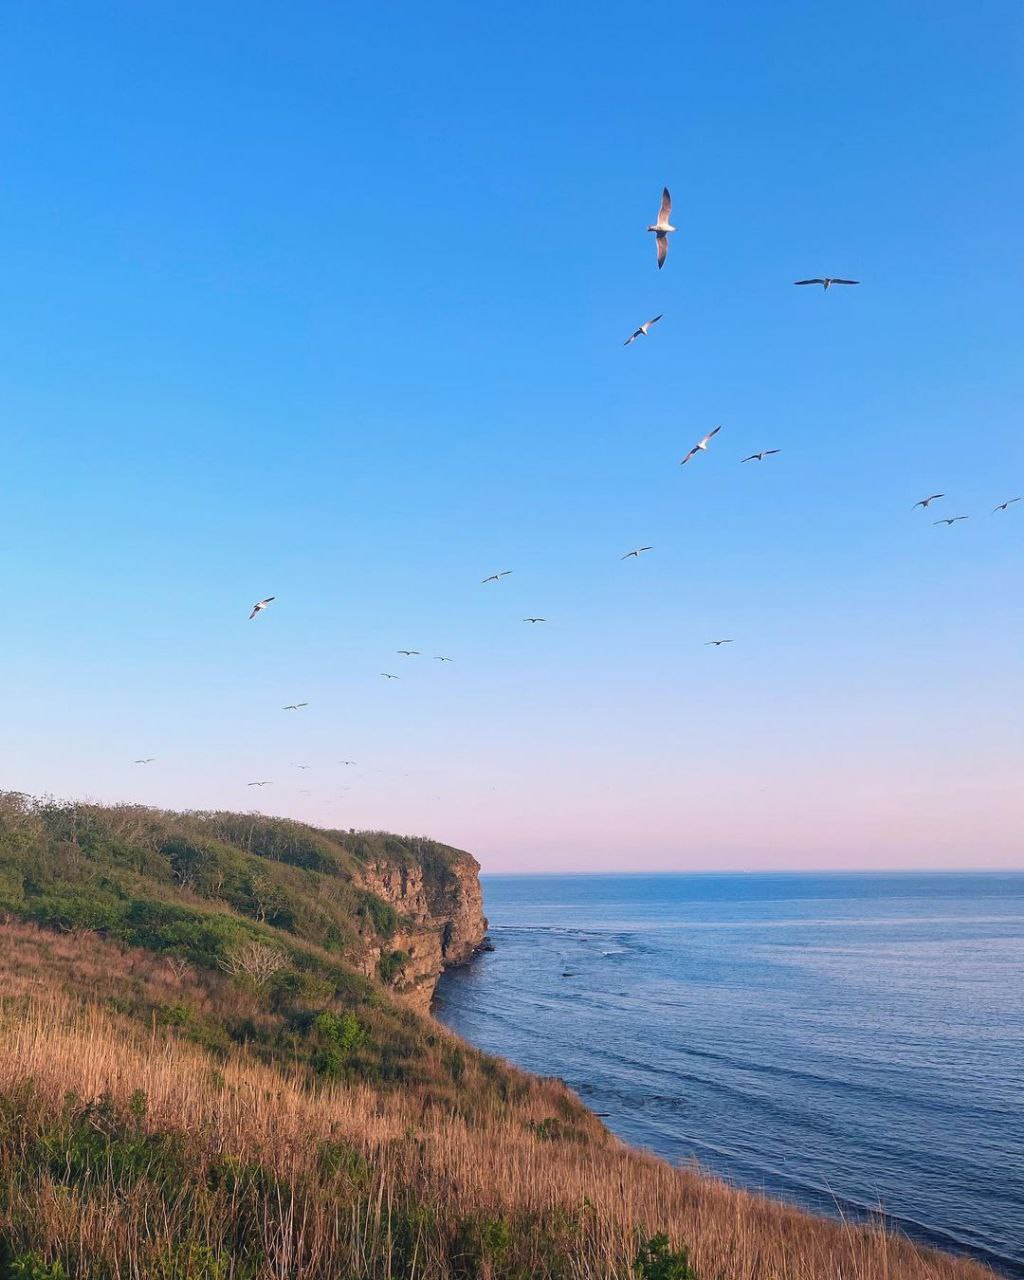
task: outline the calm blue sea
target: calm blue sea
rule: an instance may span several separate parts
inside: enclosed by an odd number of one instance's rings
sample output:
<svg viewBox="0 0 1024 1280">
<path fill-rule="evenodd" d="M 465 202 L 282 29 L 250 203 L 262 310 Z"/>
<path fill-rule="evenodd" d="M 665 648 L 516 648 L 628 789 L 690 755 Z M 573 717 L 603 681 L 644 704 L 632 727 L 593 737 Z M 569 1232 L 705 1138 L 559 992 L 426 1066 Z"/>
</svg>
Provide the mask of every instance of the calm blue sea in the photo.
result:
<svg viewBox="0 0 1024 1280">
<path fill-rule="evenodd" d="M 564 1077 L 619 1136 L 677 1162 L 694 1161 L 733 1181 L 825 1212 L 864 1213 L 881 1208 L 908 1234 L 945 1247 L 972 1252 L 1011 1274 L 1024 1275 L 1024 875 L 862 875 L 487 876 L 483 884 L 495 950 L 442 979 L 437 1015 L 475 1044 L 536 1072 Z"/>
</svg>

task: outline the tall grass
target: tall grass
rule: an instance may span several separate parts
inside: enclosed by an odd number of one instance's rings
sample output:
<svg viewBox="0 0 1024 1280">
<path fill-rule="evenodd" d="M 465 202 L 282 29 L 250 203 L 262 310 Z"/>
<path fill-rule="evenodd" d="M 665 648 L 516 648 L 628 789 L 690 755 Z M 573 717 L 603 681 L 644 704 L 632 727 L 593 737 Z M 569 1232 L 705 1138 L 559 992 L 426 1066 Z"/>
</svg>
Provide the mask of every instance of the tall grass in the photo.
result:
<svg viewBox="0 0 1024 1280">
<path fill-rule="evenodd" d="M 7 1001 L 0 1016 L 0 1260 L 0 1275 L 51 1275 L 107 1277 L 171 1280 L 455 1280 L 542 1277 L 601 1278 L 634 1276 L 640 1246 L 663 1231 L 675 1247 L 685 1244 L 699 1280 L 982 1280 L 992 1274 L 976 1264 L 921 1250 L 887 1231 L 831 1223 L 637 1153 L 615 1140 L 558 1081 L 538 1081 L 471 1052 L 442 1030 L 432 1050 L 439 1061 L 462 1054 L 451 1092 L 416 1086 L 387 1092 L 367 1084 L 310 1084 L 308 1073 L 261 1064 L 240 1051 L 222 1060 L 158 1027 L 144 1028 L 88 1003 L 74 1002 L 46 982 Z M 645 1275 L 684 1275 L 683 1269 L 655 1271 Z"/>
</svg>

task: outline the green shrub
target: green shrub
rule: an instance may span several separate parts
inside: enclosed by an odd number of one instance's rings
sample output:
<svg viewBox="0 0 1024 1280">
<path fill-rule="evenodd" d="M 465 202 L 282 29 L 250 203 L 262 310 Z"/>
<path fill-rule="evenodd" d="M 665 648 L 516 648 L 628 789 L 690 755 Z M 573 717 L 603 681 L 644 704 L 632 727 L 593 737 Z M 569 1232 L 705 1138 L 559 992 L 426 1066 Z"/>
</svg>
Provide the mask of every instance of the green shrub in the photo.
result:
<svg viewBox="0 0 1024 1280">
<path fill-rule="evenodd" d="M 3 1273 L 5 1280 L 68 1280 L 67 1274 L 60 1260 L 47 1264 L 41 1255 L 33 1251 L 19 1256 L 7 1263 Z"/>
<path fill-rule="evenodd" d="M 658 1234 L 641 1244 L 634 1262 L 634 1271 L 639 1280 L 697 1280 L 696 1274 L 689 1265 L 686 1247 L 673 1252 L 666 1234 Z"/>
<path fill-rule="evenodd" d="M 360 903 L 355 914 L 365 919 L 369 919 L 378 935 L 385 938 L 391 937 L 395 931 L 399 918 L 399 914 L 394 907 L 375 895 L 365 892 L 360 895 Z"/>
<path fill-rule="evenodd" d="M 409 953 L 401 949 L 387 952 L 382 952 L 377 965 L 378 974 L 382 982 L 386 985 L 392 985 L 402 973 L 410 958 Z"/>
</svg>

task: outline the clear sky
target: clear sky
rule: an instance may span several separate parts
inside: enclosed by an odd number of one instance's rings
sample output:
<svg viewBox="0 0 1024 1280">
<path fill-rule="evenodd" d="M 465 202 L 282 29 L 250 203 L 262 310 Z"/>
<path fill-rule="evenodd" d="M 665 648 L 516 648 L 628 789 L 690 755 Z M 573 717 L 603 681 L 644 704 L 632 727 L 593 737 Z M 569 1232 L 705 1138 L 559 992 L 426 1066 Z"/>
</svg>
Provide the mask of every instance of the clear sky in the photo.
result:
<svg viewBox="0 0 1024 1280">
<path fill-rule="evenodd" d="M 427 833 L 474 850 L 489 870 L 1024 866 L 1022 663 L 1024 501 L 992 516 L 992 506 L 1024 492 L 1021 398 L 1024 19 L 1018 0 L 638 6 L 596 1 L 363 5 L 185 0 L 25 3 L 7 6 L 0 52 L 0 384 L 4 697 L 0 778 L 12 790 L 181 807 L 257 808 L 327 824 Z M 646 231 L 667 182 L 678 230 L 661 273 Z M 792 280 L 826 273 L 862 280 L 857 289 L 793 289 Z M 708 453 L 678 466 L 693 441 L 721 421 Z M 622 347 L 632 327 L 664 311 L 648 339 Z M 275 604 L 250 623 L 251 602 L 273 593 Z M 783 450 L 759 465 L 739 459 L 763 447 Z M 949 495 L 926 512 L 910 506 L 936 490 Z"/>
</svg>

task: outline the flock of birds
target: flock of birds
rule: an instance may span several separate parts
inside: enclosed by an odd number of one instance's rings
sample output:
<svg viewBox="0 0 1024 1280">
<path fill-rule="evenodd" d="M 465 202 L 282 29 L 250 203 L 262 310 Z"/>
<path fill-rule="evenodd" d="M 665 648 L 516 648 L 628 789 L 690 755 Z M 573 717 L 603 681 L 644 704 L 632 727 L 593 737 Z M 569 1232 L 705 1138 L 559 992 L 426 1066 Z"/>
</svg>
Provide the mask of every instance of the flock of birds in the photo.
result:
<svg viewBox="0 0 1024 1280">
<path fill-rule="evenodd" d="M 656 221 L 647 227 L 647 231 L 655 235 L 657 268 L 662 270 L 667 260 L 669 245 L 668 237 L 678 229 L 670 223 L 672 204 L 669 188 L 664 187 Z M 825 293 L 834 286 L 857 286 L 860 281 L 839 277 L 822 276 L 794 281 L 795 286 L 821 286 Z M 682 459 L 680 465 L 685 465 L 708 449 L 709 445 L 723 428 L 719 423 L 698 440 Z M 639 339 L 650 336 L 650 330 L 664 317 L 662 312 L 641 324 L 624 340 L 627 347 Z M 741 459 L 741 463 L 760 462 L 781 452 L 780 448 L 768 448 L 752 453 Z M 256 618 L 274 602 L 277 597 L 272 595 L 255 601 L 248 616 L 250 621 Z M 911 509 L 929 509 L 932 503 L 945 498 L 945 493 L 933 493 L 917 501 Z M 650 544 L 629 550 L 621 556 L 621 560 L 636 559 L 654 549 Z M 481 580 L 481 585 L 500 582 L 514 571 L 506 569 L 490 574 Z M 965 513 L 936 520 L 932 524 L 950 527 L 969 518 Z M 1007 499 L 994 507 L 991 513 L 1004 512 L 1012 505 L 1023 500 L 1024 496 Z M 706 646 L 719 647 L 734 643 L 734 638 L 716 638 L 705 642 Z M 281 710 L 296 712 L 310 705 L 306 701 L 287 704 Z M 406 659 L 422 656 L 419 650 L 401 649 L 395 652 Z M 531 615 L 521 621 L 533 625 L 545 623 L 546 617 Z M 247 786 L 261 788 L 272 784 L 272 780 L 248 781 Z M 450 655 L 435 654 L 432 659 L 443 664 L 454 661 Z M 156 758 L 151 756 L 136 759 L 133 763 L 142 766 L 152 764 Z M 380 676 L 388 681 L 400 680 L 401 676 L 384 670 Z M 351 759 L 338 762 L 346 767 L 356 765 Z M 310 766 L 298 763 L 299 770 L 307 770 Z"/>
</svg>

